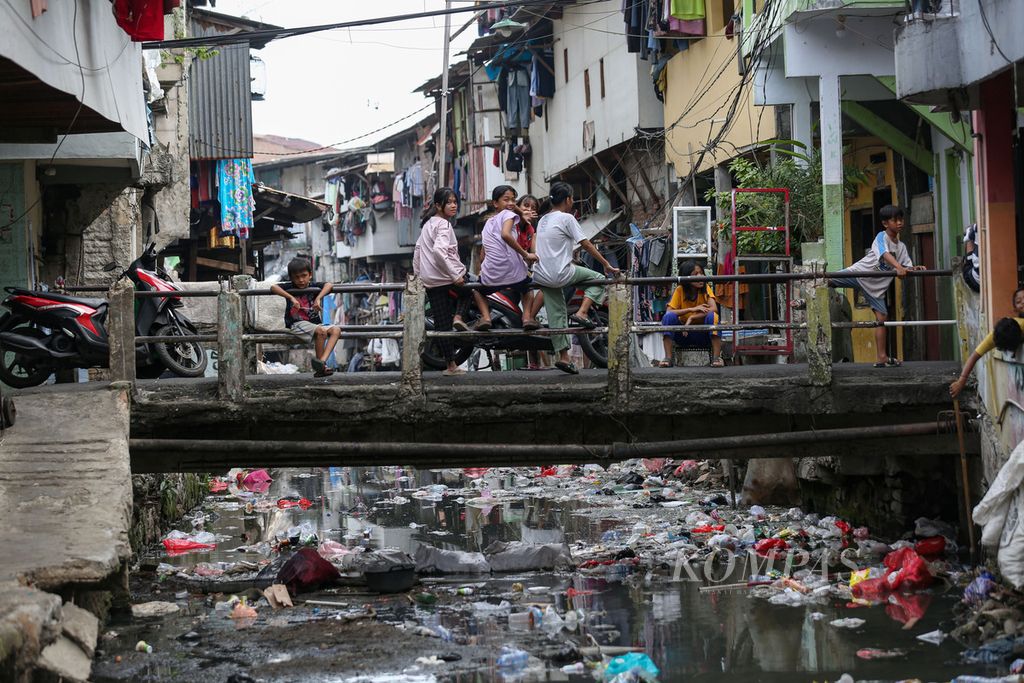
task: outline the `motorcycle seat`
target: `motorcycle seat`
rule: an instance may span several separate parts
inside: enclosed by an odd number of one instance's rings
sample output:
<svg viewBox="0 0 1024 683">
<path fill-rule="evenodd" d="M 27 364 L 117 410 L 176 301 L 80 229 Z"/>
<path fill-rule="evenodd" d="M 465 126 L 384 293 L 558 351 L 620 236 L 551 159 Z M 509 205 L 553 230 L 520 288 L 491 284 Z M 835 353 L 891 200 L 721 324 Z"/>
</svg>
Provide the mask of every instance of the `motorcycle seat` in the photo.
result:
<svg viewBox="0 0 1024 683">
<path fill-rule="evenodd" d="M 78 297 L 50 292 L 37 291 L 17 288 L 13 288 L 9 290 L 11 294 L 17 294 L 33 296 L 60 302 L 86 305 L 87 306 L 98 309 L 102 306 L 106 306 L 108 302 L 103 298 L 94 298 Z"/>
</svg>

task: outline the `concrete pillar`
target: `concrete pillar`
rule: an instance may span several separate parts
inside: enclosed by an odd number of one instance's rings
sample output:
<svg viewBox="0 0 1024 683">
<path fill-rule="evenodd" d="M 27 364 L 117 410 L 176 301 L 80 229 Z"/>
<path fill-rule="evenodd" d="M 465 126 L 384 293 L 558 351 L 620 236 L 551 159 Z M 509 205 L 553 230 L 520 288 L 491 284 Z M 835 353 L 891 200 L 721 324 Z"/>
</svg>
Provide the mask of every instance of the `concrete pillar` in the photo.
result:
<svg viewBox="0 0 1024 683">
<path fill-rule="evenodd" d="M 843 211 L 844 207 L 843 184 L 842 137 L 842 118 L 840 98 L 840 81 L 837 75 L 830 74 L 820 76 L 820 113 L 824 222 L 824 230 L 827 266 L 827 270 L 840 270 L 844 265 L 843 242 Z"/>
<path fill-rule="evenodd" d="M 242 401 L 244 397 L 246 366 L 242 336 L 244 332 L 244 316 L 242 298 L 237 292 L 223 287 L 218 296 L 218 395 L 223 400 L 238 402 Z"/>
<path fill-rule="evenodd" d="M 240 296 L 242 311 L 242 330 L 252 330 L 255 324 L 256 316 L 255 308 L 258 303 L 258 298 Z M 256 373 L 256 345 L 242 343 L 243 374 Z M 236 275 L 231 277 L 231 289 L 236 292 L 247 289 L 254 288 L 255 279 L 249 275 Z"/>
<path fill-rule="evenodd" d="M 421 355 L 425 345 L 425 292 L 422 281 L 414 275 L 409 275 L 403 299 L 403 341 L 401 361 L 401 387 L 400 394 L 404 397 L 423 396 Z"/>
<path fill-rule="evenodd" d="M 809 154 L 813 149 L 813 127 L 810 95 L 804 97 L 797 97 L 792 106 L 792 139 L 804 145 L 800 153 Z M 799 164 L 804 165 L 802 161 L 798 160 Z"/>
<path fill-rule="evenodd" d="M 112 284 L 108 294 L 109 302 L 107 324 L 109 343 L 109 364 L 111 381 L 134 383 L 136 376 L 135 310 L 134 285 L 126 278 Z"/>
<path fill-rule="evenodd" d="M 807 354 L 810 383 L 814 386 L 827 386 L 831 384 L 832 378 L 832 358 L 830 302 L 830 292 L 828 286 L 818 286 L 811 291 L 807 301 Z"/>
<path fill-rule="evenodd" d="M 608 341 L 608 394 L 610 399 L 617 404 L 621 405 L 628 402 L 631 383 L 630 362 L 631 328 L 633 323 L 632 300 L 632 292 L 630 287 L 623 283 L 616 283 L 610 286 L 608 304 L 609 308 Z"/>
</svg>

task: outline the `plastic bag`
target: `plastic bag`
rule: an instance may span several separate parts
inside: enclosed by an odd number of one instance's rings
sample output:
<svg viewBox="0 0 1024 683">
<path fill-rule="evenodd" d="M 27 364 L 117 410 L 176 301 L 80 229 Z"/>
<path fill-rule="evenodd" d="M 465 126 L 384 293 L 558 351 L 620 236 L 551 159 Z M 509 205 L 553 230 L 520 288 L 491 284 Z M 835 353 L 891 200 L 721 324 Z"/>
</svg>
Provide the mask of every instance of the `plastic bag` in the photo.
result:
<svg viewBox="0 0 1024 683">
<path fill-rule="evenodd" d="M 771 553 L 787 550 L 789 547 L 785 540 L 778 538 L 767 538 L 756 542 L 754 548 L 759 556 L 766 557 Z"/>
<path fill-rule="evenodd" d="M 923 556 L 932 557 L 941 555 L 945 552 L 946 546 L 946 537 L 939 535 L 919 540 L 914 547 L 916 552 Z"/>
<path fill-rule="evenodd" d="M 887 555 L 884 560 L 884 564 L 891 572 L 887 578 L 887 582 L 893 590 L 903 589 L 908 590 L 913 590 L 929 586 L 933 580 L 931 573 L 923 559 L 916 551 L 910 548 L 902 548 Z"/>
<path fill-rule="evenodd" d="M 660 670 L 654 663 L 647 654 L 634 652 L 613 658 L 608 664 L 604 672 L 605 681 L 622 674 L 634 674 L 645 680 L 652 681 L 660 674 Z"/>
<path fill-rule="evenodd" d="M 996 585 L 993 575 L 986 571 L 982 571 L 965 589 L 963 597 L 963 602 L 971 605 L 979 605 L 987 599 L 989 594 Z"/>
<path fill-rule="evenodd" d="M 485 550 L 486 559 L 491 571 L 520 571 L 562 569 L 567 569 L 574 565 L 568 545 L 555 543 L 549 544 L 533 544 L 521 542 L 508 542 L 494 541 Z"/>
<path fill-rule="evenodd" d="M 324 559 L 313 548 L 301 548 L 282 567 L 276 577 L 276 583 L 284 584 L 292 595 L 307 591 L 311 591 L 335 582 L 339 577 L 339 572 L 333 565 Z"/>
<path fill-rule="evenodd" d="M 188 534 L 182 531 L 174 530 L 167 534 L 162 542 L 169 555 L 179 554 L 193 550 L 207 550 L 216 548 L 216 536 L 209 532 L 200 532 L 193 534 Z"/>
</svg>

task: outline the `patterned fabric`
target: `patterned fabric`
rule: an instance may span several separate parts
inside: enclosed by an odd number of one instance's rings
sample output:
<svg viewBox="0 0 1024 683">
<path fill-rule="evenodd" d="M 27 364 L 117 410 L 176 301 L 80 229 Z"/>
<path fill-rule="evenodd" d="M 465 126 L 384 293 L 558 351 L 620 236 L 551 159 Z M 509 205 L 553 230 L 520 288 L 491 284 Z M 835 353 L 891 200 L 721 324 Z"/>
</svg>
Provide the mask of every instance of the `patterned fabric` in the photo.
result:
<svg viewBox="0 0 1024 683">
<path fill-rule="evenodd" d="M 254 177 L 251 159 L 231 159 L 217 161 L 218 197 L 221 207 L 221 215 L 220 236 L 232 235 L 244 239 L 249 238 L 249 232 L 253 227 L 253 213 L 255 206 L 252 190 Z"/>
</svg>

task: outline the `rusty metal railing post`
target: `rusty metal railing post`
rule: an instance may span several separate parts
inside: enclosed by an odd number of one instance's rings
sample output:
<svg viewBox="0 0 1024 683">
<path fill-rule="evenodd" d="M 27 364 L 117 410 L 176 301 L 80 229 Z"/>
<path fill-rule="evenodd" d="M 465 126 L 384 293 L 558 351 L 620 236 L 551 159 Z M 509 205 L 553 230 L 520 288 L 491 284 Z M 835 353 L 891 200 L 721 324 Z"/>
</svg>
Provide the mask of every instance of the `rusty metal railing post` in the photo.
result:
<svg viewBox="0 0 1024 683">
<path fill-rule="evenodd" d="M 218 317 L 218 395 L 224 401 L 241 402 L 244 397 L 246 366 L 243 337 L 244 327 L 244 314 L 242 298 L 238 291 L 227 288 L 226 284 L 222 284 L 222 288 L 218 295 L 217 307 Z"/>
<path fill-rule="evenodd" d="M 133 384 L 136 378 L 135 306 L 134 287 L 131 281 L 126 278 L 113 284 L 109 290 L 108 320 L 107 320 L 109 344 L 109 366 L 111 381 Z"/>
<path fill-rule="evenodd" d="M 616 282 L 609 287 L 608 314 L 608 396 L 615 404 L 624 404 L 628 402 L 631 385 L 630 357 L 631 333 L 633 323 L 632 300 L 632 288 L 623 282 Z"/>
<path fill-rule="evenodd" d="M 422 397 L 422 361 L 421 356 L 426 342 L 424 301 L 425 293 L 422 281 L 414 275 L 409 275 L 402 301 L 403 313 L 403 342 L 401 358 L 401 388 L 400 392 L 403 397 Z"/>
<path fill-rule="evenodd" d="M 829 386 L 832 380 L 832 333 L 830 303 L 830 289 L 826 286 L 816 286 L 810 292 L 807 301 L 807 352 L 809 379 L 812 386 Z"/>
</svg>

